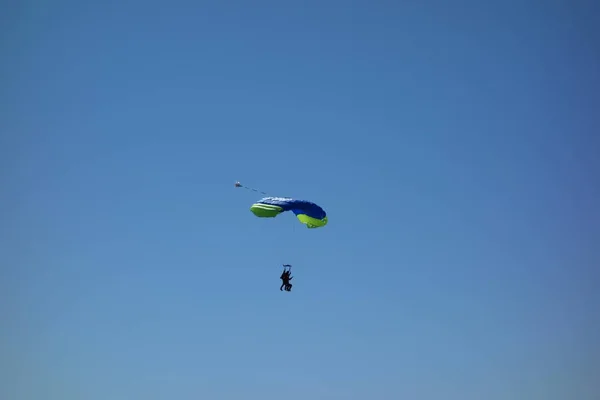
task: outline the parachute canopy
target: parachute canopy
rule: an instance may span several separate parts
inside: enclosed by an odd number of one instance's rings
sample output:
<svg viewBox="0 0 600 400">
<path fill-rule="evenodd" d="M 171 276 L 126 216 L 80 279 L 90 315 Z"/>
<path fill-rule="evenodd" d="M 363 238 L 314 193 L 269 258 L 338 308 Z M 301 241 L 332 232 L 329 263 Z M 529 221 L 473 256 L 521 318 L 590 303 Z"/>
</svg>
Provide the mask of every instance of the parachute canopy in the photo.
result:
<svg viewBox="0 0 600 400">
<path fill-rule="evenodd" d="M 328 221 L 326 213 L 322 208 L 314 203 L 308 201 L 289 198 L 277 197 L 265 197 L 252 205 L 250 209 L 257 217 L 266 218 L 273 218 L 282 213 L 287 211 L 291 211 L 297 216 L 298 220 L 309 228 L 317 228 L 325 226 Z"/>
</svg>

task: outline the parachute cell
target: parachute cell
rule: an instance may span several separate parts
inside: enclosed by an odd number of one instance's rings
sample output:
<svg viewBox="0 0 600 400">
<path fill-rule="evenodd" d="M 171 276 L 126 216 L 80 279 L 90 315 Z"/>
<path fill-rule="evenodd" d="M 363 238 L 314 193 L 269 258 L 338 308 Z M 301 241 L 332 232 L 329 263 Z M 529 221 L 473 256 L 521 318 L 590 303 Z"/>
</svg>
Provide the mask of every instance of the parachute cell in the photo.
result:
<svg viewBox="0 0 600 400">
<path fill-rule="evenodd" d="M 291 211 L 295 214 L 299 221 L 307 226 L 307 228 L 316 228 L 323 227 L 327 224 L 328 220 L 326 213 L 322 208 L 314 203 L 308 201 L 289 198 L 277 197 L 265 197 L 252 205 L 250 209 L 257 217 L 264 218 L 273 218 L 284 212 Z"/>
</svg>

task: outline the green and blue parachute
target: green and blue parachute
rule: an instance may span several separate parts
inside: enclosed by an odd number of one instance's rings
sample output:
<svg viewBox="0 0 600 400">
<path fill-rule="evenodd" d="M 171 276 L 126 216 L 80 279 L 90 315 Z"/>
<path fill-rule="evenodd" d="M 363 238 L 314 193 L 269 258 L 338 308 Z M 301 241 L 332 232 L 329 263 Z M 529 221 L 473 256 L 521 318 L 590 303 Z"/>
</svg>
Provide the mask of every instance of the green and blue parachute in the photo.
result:
<svg viewBox="0 0 600 400">
<path fill-rule="evenodd" d="M 252 205 L 250 209 L 257 217 L 266 218 L 273 218 L 284 212 L 291 211 L 295 214 L 299 221 L 304 224 L 309 228 L 318 228 L 323 227 L 327 224 L 328 220 L 326 213 L 321 207 L 314 203 L 304 200 L 298 200 L 290 198 L 278 197 L 265 197 Z"/>
<path fill-rule="evenodd" d="M 318 205 L 312 202 L 304 200 L 300 200 L 286 197 L 269 197 L 263 198 L 256 202 L 250 207 L 250 211 L 259 218 L 274 218 L 280 214 L 289 211 L 295 214 L 299 221 L 304 224 L 310 229 L 324 227 L 328 222 L 328 218 L 326 212 Z M 247 188 L 236 181 L 235 186 L 266 194 L 255 189 Z"/>
</svg>

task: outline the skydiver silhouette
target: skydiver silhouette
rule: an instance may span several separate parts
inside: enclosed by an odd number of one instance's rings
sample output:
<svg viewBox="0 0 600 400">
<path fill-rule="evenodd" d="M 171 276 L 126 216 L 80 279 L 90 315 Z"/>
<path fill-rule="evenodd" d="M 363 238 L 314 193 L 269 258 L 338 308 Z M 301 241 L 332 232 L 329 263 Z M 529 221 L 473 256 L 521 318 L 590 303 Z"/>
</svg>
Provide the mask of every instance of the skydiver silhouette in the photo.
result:
<svg viewBox="0 0 600 400">
<path fill-rule="evenodd" d="M 285 288 L 286 291 L 290 291 L 292 286 L 290 282 L 290 281 L 293 277 L 290 276 L 290 272 L 291 272 L 288 268 L 286 271 L 286 267 L 291 268 L 291 265 L 284 265 L 284 269 L 280 277 L 282 281 L 282 283 L 280 287 L 280 291 L 281 291 Z"/>
</svg>

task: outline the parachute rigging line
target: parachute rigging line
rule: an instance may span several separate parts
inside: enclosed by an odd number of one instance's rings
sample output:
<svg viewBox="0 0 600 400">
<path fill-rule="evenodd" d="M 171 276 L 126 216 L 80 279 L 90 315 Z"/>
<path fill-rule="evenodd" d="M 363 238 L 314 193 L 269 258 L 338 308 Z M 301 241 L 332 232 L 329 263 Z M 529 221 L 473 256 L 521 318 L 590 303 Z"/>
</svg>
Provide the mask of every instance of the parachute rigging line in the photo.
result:
<svg viewBox="0 0 600 400">
<path fill-rule="evenodd" d="M 238 181 L 236 181 L 235 186 L 237 188 L 244 188 L 244 189 L 252 191 L 257 192 L 264 195 L 269 196 L 269 194 L 263 191 L 253 188 L 247 187 L 243 185 Z"/>
</svg>

